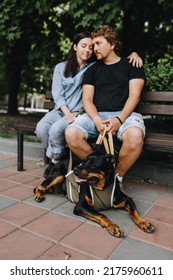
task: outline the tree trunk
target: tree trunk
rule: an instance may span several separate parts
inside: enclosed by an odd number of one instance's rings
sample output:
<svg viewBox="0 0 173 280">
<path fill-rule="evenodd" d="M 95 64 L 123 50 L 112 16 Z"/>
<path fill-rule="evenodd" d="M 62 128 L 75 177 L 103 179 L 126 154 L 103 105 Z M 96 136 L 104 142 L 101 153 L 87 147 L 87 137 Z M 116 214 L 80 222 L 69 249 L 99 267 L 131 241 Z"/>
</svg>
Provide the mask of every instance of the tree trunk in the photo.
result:
<svg viewBox="0 0 173 280">
<path fill-rule="evenodd" d="M 9 90 L 8 95 L 9 95 L 8 104 L 8 114 L 18 114 L 18 94 L 20 85 L 21 77 L 21 73 L 24 65 L 27 59 L 28 47 L 26 40 L 22 39 L 13 47 L 13 48 L 9 57 L 9 62 L 7 68 L 9 72 L 10 73 L 7 73 L 8 86 Z"/>
</svg>

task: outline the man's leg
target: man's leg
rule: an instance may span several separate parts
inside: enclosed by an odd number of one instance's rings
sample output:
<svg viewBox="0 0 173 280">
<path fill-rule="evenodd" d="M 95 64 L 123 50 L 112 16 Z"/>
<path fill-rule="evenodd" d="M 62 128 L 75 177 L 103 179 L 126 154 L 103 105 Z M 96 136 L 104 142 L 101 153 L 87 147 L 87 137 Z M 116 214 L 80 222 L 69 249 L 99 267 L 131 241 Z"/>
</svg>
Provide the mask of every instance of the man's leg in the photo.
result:
<svg viewBox="0 0 173 280">
<path fill-rule="evenodd" d="M 75 155 L 81 159 L 83 159 L 89 154 L 92 152 L 92 148 L 90 146 L 87 142 L 84 132 L 82 132 L 79 128 L 72 126 L 71 126 L 67 128 L 65 132 L 65 136 L 67 144 L 70 149 Z"/>
<path fill-rule="evenodd" d="M 119 162 L 116 168 L 116 172 L 117 172 L 119 176 L 123 177 L 126 173 L 133 165 L 139 157 L 141 153 L 143 145 L 143 138 L 144 138 L 142 129 L 141 129 L 137 127 L 130 127 L 123 132 L 122 137 L 122 146 L 119 153 Z"/>
</svg>

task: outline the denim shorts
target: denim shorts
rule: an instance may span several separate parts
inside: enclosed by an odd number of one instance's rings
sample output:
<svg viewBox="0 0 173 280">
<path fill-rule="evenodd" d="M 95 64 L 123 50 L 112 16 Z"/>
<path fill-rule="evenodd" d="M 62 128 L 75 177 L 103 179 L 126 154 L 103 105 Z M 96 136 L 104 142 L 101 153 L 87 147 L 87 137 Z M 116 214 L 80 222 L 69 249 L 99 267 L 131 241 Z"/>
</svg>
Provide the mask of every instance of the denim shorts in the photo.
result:
<svg viewBox="0 0 173 280">
<path fill-rule="evenodd" d="M 86 137 L 86 139 L 91 138 L 98 136 L 98 132 L 96 127 L 94 123 L 86 113 L 83 114 L 78 116 L 75 121 L 71 124 L 68 126 L 74 126 L 78 128 L 82 131 L 83 131 Z M 145 137 L 145 127 L 142 115 L 138 113 L 134 112 L 124 121 L 124 122 L 120 127 L 116 135 L 119 140 L 122 141 L 122 135 L 125 130 L 130 127 L 137 127 L 142 129 L 144 135 Z M 114 118 L 120 114 L 120 112 L 99 112 L 99 116 L 104 120 L 110 118 Z"/>
</svg>

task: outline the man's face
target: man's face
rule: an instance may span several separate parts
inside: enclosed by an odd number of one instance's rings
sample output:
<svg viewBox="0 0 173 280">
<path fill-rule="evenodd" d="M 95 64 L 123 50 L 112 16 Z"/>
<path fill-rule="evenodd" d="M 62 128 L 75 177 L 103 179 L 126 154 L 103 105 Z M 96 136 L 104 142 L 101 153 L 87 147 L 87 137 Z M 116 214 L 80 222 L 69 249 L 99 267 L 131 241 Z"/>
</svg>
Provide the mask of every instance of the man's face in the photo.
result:
<svg viewBox="0 0 173 280">
<path fill-rule="evenodd" d="M 113 49 L 114 51 L 114 46 L 109 43 L 103 36 L 101 36 L 93 38 L 94 50 L 94 52 L 98 60 L 103 60 L 107 58 L 112 51 Z"/>
</svg>

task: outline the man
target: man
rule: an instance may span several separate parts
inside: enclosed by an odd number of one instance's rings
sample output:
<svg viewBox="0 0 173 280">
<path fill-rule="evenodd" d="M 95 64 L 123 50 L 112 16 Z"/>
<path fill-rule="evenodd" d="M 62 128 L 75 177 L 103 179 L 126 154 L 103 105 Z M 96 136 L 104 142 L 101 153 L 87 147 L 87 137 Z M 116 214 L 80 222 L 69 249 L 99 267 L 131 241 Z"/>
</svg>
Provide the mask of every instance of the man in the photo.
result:
<svg viewBox="0 0 173 280">
<path fill-rule="evenodd" d="M 122 145 L 119 154 L 119 162 L 116 168 L 117 177 L 121 184 L 121 186 L 123 177 L 129 169 L 137 160 L 141 153 L 145 132 L 145 128 L 142 116 L 134 111 L 140 99 L 140 95 L 145 82 L 145 75 L 143 67 L 138 68 L 130 63 L 127 58 L 123 58 L 118 55 L 121 47 L 121 43 L 115 30 L 113 30 L 110 26 L 104 25 L 92 32 L 93 46 L 98 61 L 87 70 L 84 75 L 82 84 L 83 96 L 83 105 L 86 113 L 76 118 L 74 122 L 67 127 L 66 132 L 66 140 L 68 145 L 72 152 L 82 159 L 92 152 L 91 146 L 87 143 L 87 138 L 94 137 L 103 132 L 105 128 L 122 141 Z"/>
</svg>

